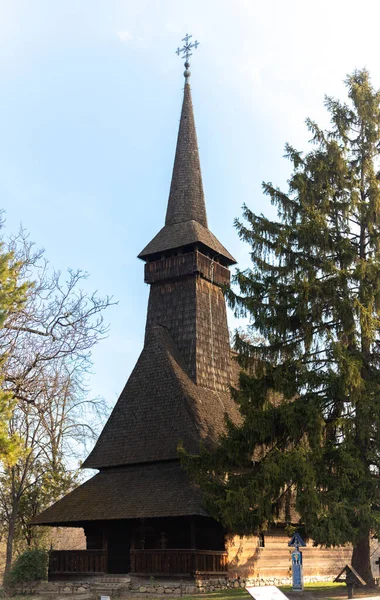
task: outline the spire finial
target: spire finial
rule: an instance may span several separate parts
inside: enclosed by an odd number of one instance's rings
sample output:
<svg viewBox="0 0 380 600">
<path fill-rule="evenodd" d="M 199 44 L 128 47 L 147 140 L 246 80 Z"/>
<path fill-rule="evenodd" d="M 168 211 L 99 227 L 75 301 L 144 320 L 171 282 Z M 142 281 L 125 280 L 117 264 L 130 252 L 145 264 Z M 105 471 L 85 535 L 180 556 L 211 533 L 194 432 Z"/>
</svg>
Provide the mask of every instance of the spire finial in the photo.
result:
<svg viewBox="0 0 380 600">
<path fill-rule="evenodd" d="M 197 49 L 199 43 L 198 41 L 192 42 L 189 40 L 193 37 L 187 33 L 182 40 L 184 44 L 182 48 L 177 47 L 176 54 L 179 56 L 181 56 L 186 59 L 184 65 L 186 70 L 185 70 L 184 74 L 185 80 L 189 78 L 191 74 L 189 70 L 190 64 L 189 59 L 192 55 L 191 49 Z"/>
</svg>

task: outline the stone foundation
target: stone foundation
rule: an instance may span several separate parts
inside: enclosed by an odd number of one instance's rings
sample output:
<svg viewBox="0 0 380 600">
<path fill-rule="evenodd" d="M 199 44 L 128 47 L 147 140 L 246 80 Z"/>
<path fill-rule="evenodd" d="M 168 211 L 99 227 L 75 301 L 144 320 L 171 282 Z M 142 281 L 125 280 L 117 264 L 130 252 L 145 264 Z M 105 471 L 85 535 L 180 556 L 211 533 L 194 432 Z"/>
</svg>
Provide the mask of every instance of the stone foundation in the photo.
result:
<svg viewBox="0 0 380 600">
<path fill-rule="evenodd" d="M 98 600 L 100 595 L 108 595 L 112 598 L 117 597 L 130 596 L 134 594 L 175 595 L 194 595 L 232 588 L 244 588 L 248 586 L 255 586 L 272 585 L 279 586 L 292 584 L 291 578 L 253 578 L 249 579 L 220 577 L 209 578 L 199 577 L 192 580 L 161 580 L 139 581 L 135 577 L 133 581 L 129 578 L 105 577 L 91 581 L 63 582 L 44 582 L 37 585 L 30 585 L 20 586 L 13 592 L 17 594 L 51 597 L 80 597 L 80 600 Z M 324 581 L 333 581 L 332 577 L 305 577 L 305 583 L 314 583 Z"/>
</svg>

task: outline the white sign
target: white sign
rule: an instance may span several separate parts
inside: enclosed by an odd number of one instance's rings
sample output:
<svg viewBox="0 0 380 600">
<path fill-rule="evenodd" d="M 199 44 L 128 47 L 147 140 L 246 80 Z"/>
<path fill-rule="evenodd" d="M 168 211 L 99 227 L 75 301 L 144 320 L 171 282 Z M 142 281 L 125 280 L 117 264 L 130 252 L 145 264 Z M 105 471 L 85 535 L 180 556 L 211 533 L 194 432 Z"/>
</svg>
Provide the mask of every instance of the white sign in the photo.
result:
<svg viewBox="0 0 380 600">
<path fill-rule="evenodd" d="M 252 597 L 256 600 L 288 600 L 287 596 L 282 592 L 275 586 L 247 586 L 246 589 Z"/>
</svg>

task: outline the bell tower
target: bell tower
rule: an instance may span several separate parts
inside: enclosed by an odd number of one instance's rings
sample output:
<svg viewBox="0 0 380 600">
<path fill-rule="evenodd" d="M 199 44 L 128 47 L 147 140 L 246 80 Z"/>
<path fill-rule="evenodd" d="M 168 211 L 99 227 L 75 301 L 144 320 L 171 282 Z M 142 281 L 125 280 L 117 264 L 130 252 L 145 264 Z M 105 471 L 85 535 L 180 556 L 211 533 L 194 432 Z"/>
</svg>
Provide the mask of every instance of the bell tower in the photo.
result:
<svg viewBox="0 0 380 600">
<path fill-rule="evenodd" d="M 184 94 L 173 170 L 166 214 L 165 225 L 138 256 L 145 261 L 145 282 L 151 285 L 146 326 L 146 336 L 153 326 L 160 325 L 168 330 L 180 353 L 189 376 L 196 385 L 218 391 L 228 391 L 231 381 L 231 366 L 229 336 L 223 287 L 230 283 L 230 273 L 228 267 L 237 262 L 210 231 L 208 226 L 190 85 L 189 56 L 186 52 Z M 184 51 L 189 49 L 189 41 L 185 39 Z"/>
</svg>

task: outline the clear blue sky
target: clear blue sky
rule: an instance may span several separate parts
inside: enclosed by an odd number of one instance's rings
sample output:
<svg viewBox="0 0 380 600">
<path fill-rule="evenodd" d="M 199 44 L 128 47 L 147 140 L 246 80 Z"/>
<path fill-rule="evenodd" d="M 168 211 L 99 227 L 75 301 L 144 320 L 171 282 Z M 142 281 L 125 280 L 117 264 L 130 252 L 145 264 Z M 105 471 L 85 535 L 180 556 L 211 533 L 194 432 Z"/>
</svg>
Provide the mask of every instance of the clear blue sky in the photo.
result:
<svg viewBox="0 0 380 600">
<path fill-rule="evenodd" d="M 7 216 L 7 232 L 17 231 L 20 221 L 57 269 L 80 267 L 90 273 L 89 288 L 113 295 L 120 303 L 109 311 L 110 335 L 94 351 L 94 375 L 91 379 L 92 394 L 105 396 L 113 406 L 138 356 L 143 340 L 148 289 L 143 282 L 143 263 L 135 257 L 163 224 L 170 181 L 182 97 L 183 63 L 174 53 L 186 31 L 193 34 L 201 43 L 192 60 L 192 91 L 210 228 L 242 265 L 247 264 L 247 247 L 240 243 L 233 228 L 233 218 L 240 215 L 243 202 L 259 213 L 271 211 L 261 191 L 261 181 L 268 180 L 283 186 L 290 168 L 282 156 L 285 141 L 306 150 L 308 137 L 303 120 L 308 116 L 326 125 L 323 94 L 344 96 L 344 76 L 356 67 L 368 66 L 375 85 L 380 87 L 379 35 L 380 5 L 372 0 L 353 1 L 243 0 L 194 0 L 188 3 L 172 0 L 0 0 L 0 134 L 0 204 Z"/>
</svg>

